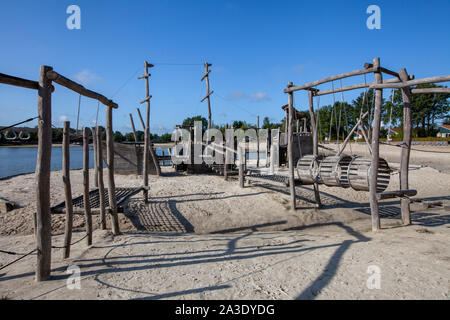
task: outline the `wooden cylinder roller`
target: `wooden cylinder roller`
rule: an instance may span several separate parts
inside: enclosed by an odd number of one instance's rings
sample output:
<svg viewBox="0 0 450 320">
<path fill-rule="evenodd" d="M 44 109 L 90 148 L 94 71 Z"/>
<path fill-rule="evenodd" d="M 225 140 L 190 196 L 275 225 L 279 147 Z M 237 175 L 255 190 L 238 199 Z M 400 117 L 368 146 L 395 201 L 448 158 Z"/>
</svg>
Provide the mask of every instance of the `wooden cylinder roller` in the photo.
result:
<svg viewBox="0 0 450 320">
<path fill-rule="evenodd" d="M 348 173 L 348 180 L 349 184 L 354 190 L 359 191 L 369 191 L 369 181 L 371 165 L 371 159 L 359 157 L 355 157 L 349 164 Z M 379 166 L 377 178 L 377 193 L 380 193 L 386 190 L 389 184 L 390 180 L 390 173 L 391 171 L 388 164 L 385 159 L 379 158 Z"/>
<path fill-rule="evenodd" d="M 313 184 L 317 182 L 321 157 L 312 155 L 306 155 L 298 160 L 297 165 L 297 173 L 302 184 L 306 185 L 309 184 Z"/>
<path fill-rule="evenodd" d="M 350 162 L 352 161 L 352 157 L 344 155 L 334 156 L 327 157 L 322 160 L 320 164 L 319 173 L 319 178 L 320 182 L 330 187 L 341 187 L 346 188 L 350 187 L 347 174 Z"/>
</svg>

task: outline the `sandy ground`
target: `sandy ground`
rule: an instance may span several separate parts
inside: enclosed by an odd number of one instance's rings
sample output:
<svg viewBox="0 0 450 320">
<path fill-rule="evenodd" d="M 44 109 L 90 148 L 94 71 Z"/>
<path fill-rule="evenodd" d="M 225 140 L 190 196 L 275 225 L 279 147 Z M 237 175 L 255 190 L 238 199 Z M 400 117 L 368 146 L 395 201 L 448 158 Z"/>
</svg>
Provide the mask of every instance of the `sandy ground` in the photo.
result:
<svg viewBox="0 0 450 320">
<path fill-rule="evenodd" d="M 313 193 L 309 186 L 297 187 L 298 209 L 296 213 L 290 211 L 288 190 L 252 185 L 240 190 L 237 181 L 226 182 L 219 176 L 177 174 L 166 168 L 164 177 L 150 177 L 150 204 L 143 204 L 140 193 L 131 199 L 120 216 L 122 235 L 114 237 L 107 231 L 94 231 L 94 245 L 88 249 L 84 241 L 73 245 L 71 260 L 61 260 L 61 249 L 53 249 L 52 280 L 40 284 L 34 283 L 35 256 L 30 256 L 0 271 L 0 297 L 14 299 L 450 299 L 450 213 L 441 209 L 423 210 L 417 204 L 412 206 L 414 225 L 406 227 L 400 226 L 398 199 L 381 202 L 382 231 L 376 234 L 371 232 L 368 193 L 321 186 L 323 209 L 314 210 Z M 32 214 L 35 209 L 34 175 L 23 175 L 0 182 L 0 197 L 16 202 L 21 208 L 0 216 L 0 249 L 26 253 L 34 248 Z M 421 198 L 450 200 L 450 175 L 416 162 L 410 173 L 410 183 Z M 66 267 L 77 264 L 81 269 L 81 290 L 68 290 Z M 52 175 L 52 206 L 64 200 L 61 173 L 55 171 Z M 61 247 L 64 217 L 54 215 L 52 219 L 53 245 Z M 371 275 L 367 272 L 370 265 L 380 269 L 381 289 L 368 289 L 367 281 Z M 142 181 L 138 177 L 118 175 L 115 184 L 120 187 L 140 186 Z M 72 171 L 73 195 L 81 195 L 82 171 Z M 84 218 L 78 215 L 75 220 L 74 242 L 84 236 Z M 18 257 L 0 253 L 0 268 Z M 389 190 L 398 189 L 398 175 L 393 174 Z M 98 217 L 93 218 L 98 228 Z M 441 157 L 441 166 L 447 165 Z"/>
</svg>

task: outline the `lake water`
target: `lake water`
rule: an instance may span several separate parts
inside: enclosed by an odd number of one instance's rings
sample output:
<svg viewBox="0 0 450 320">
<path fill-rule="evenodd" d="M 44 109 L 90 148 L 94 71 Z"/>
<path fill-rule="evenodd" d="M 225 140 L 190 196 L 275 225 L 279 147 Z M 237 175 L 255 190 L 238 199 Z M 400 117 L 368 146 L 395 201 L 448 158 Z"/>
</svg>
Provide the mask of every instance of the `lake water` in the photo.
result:
<svg viewBox="0 0 450 320">
<path fill-rule="evenodd" d="M 16 147 L 12 148 L 8 147 L 0 147 L 0 178 L 12 176 L 20 174 L 30 173 L 34 173 L 35 171 L 37 155 L 37 147 Z M 83 166 L 83 150 L 82 146 L 70 146 L 70 161 L 71 169 L 81 169 Z M 62 147 L 52 147 L 51 167 L 51 171 L 62 170 Z M 90 168 L 94 168 L 94 157 L 93 148 L 90 148 Z"/>
</svg>

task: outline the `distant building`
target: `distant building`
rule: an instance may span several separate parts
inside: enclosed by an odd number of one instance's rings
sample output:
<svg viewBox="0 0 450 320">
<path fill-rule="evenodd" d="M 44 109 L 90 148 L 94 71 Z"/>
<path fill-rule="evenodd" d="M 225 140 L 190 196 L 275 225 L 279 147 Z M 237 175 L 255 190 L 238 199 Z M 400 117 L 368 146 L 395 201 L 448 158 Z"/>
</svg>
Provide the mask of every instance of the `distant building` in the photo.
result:
<svg viewBox="0 0 450 320">
<path fill-rule="evenodd" d="M 446 137 L 450 137 L 450 125 L 443 125 L 439 126 L 439 132 L 437 133 L 437 137 L 441 137 L 445 138 Z"/>
</svg>

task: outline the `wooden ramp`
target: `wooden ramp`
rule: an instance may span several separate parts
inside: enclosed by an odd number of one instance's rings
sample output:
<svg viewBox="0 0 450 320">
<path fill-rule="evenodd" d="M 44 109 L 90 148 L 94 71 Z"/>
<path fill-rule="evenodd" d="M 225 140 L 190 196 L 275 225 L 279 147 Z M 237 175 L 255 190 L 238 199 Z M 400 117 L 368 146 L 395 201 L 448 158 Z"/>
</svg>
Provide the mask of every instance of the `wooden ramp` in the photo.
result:
<svg viewBox="0 0 450 320">
<path fill-rule="evenodd" d="M 115 188 L 115 197 L 117 204 L 118 208 L 118 212 L 123 212 L 123 207 L 121 206 L 126 200 L 140 192 L 146 188 L 144 187 L 135 187 L 131 188 Z M 89 192 L 91 211 L 92 214 L 100 214 L 100 194 L 98 188 Z M 78 197 L 72 200 L 74 214 L 84 214 L 84 199 L 83 195 Z M 66 212 L 66 205 L 65 201 L 51 208 L 51 213 L 56 214 L 62 214 Z M 105 202 L 105 206 L 107 213 L 110 209 L 108 189 L 104 189 Z"/>
</svg>

